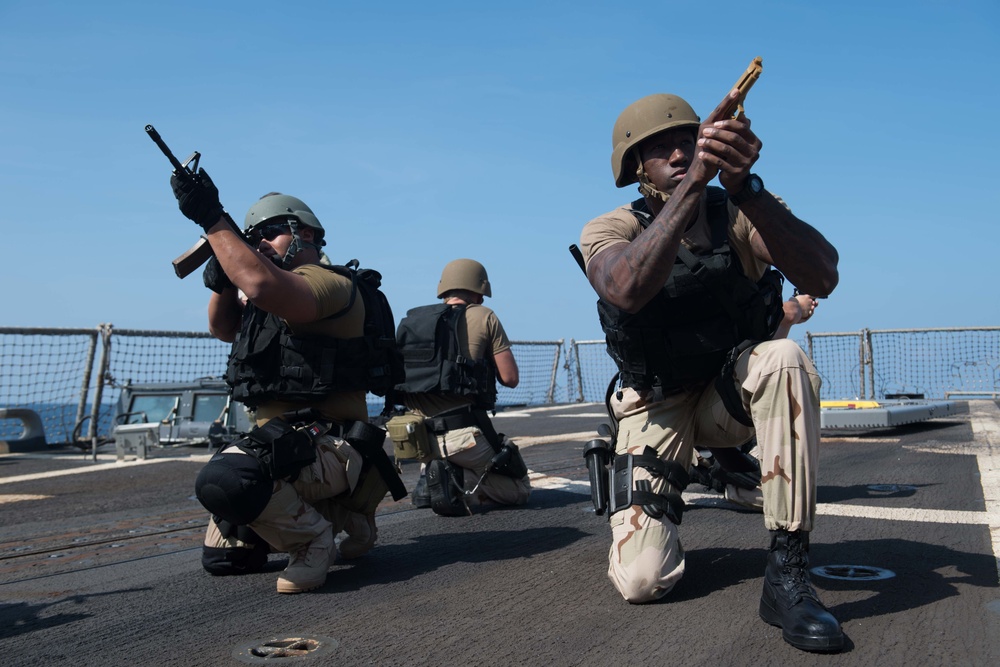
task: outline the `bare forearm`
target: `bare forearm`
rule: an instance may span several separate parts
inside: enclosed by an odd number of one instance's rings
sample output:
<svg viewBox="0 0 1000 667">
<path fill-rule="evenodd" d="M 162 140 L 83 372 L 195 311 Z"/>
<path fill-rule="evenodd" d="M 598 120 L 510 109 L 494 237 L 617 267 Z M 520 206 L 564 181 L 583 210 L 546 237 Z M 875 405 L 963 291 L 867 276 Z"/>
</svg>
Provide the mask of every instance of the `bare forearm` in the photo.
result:
<svg viewBox="0 0 1000 667">
<path fill-rule="evenodd" d="M 268 257 L 248 245 L 227 227 L 217 225 L 209 231 L 207 237 L 221 265 L 232 283 L 241 290 L 249 301 L 259 308 L 291 322 L 308 322 L 316 318 L 317 302 L 308 285 L 292 272 L 277 267 Z"/>
<path fill-rule="evenodd" d="M 226 226 L 219 224 L 210 230 L 206 237 L 230 281 L 255 303 L 268 284 L 275 282 L 278 269 L 268 259 L 248 245 Z"/>
<path fill-rule="evenodd" d="M 240 329 L 243 305 L 239 300 L 237 290 L 233 288 L 227 288 L 221 293 L 213 293 L 210 298 L 208 309 L 209 331 L 215 337 L 226 342 L 232 342 Z"/>
<path fill-rule="evenodd" d="M 508 349 L 499 353 L 494 356 L 494 365 L 496 369 L 497 378 L 501 385 L 511 388 L 515 388 L 519 383 L 519 369 L 512 352 Z"/>
<path fill-rule="evenodd" d="M 678 186 L 667 203 L 646 229 L 616 255 L 612 255 L 609 261 L 597 263 L 597 268 L 590 277 L 592 285 L 605 300 L 627 312 L 636 312 L 648 303 L 662 288 L 671 273 L 683 234 L 690 220 L 697 216 L 704 187 L 685 178 Z"/>
<path fill-rule="evenodd" d="M 833 245 L 817 230 L 797 217 L 769 193 L 765 192 L 762 196 L 743 203 L 740 209 L 754 225 L 766 249 L 761 258 L 778 268 L 792 284 L 802 292 L 818 296 L 828 296 L 838 284 L 839 278 L 838 268 L 839 256 Z"/>
</svg>

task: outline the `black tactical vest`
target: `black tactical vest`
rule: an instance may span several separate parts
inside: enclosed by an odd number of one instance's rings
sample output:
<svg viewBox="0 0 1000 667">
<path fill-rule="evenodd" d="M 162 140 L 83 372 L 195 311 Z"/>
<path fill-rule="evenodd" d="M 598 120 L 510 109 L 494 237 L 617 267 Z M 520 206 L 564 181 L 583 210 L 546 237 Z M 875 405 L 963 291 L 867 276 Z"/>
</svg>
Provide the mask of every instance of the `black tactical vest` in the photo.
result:
<svg viewBox="0 0 1000 667">
<path fill-rule="evenodd" d="M 485 409 L 494 409 L 497 394 L 495 367 L 486 360 L 474 360 L 463 356 L 459 347 L 458 326 L 464 320 L 466 309 L 464 305 L 435 304 L 411 309 L 401 321 L 397 333 L 397 343 L 403 355 L 406 379 L 396 386 L 397 391 L 412 393 L 443 393 L 474 397 L 476 406 Z"/>
<path fill-rule="evenodd" d="M 232 345 L 225 382 L 231 387 L 233 399 L 254 408 L 270 400 L 307 401 L 318 399 L 335 392 L 358 391 L 373 391 L 380 379 L 388 375 L 387 349 L 371 334 L 344 340 L 323 335 L 292 334 L 284 320 L 258 308 L 248 302 L 243 311 L 241 329 Z M 330 319 L 344 315 L 354 302 L 353 297 L 350 304 Z M 323 267 L 344 275 L 344 267 Z"/>
<path fill-rule="evenodd" d="M 772 338 L 783 316 L 781 287 L 784 277 L 770 268 L 756 284 L 745 275 L 738 257 L 728 242 L 729 221 L 724 190 L 710 186 L 708 194 L 708 218 L 712 233 L 712 252 L 697 257 L 682 245 L 670 275 L 661 291 L 636 314 L 628 314 L 600 298 L 598 308 L 601 325 L 605 333 L 608 352 L 619 368 L 622 386 L 667 392 L 707 381 L 718 375 L 730 351 L 747 340 L 758 342 Z M 644 229 L 653 220 L 642 199 L 631 204 Z"/>
</svg>

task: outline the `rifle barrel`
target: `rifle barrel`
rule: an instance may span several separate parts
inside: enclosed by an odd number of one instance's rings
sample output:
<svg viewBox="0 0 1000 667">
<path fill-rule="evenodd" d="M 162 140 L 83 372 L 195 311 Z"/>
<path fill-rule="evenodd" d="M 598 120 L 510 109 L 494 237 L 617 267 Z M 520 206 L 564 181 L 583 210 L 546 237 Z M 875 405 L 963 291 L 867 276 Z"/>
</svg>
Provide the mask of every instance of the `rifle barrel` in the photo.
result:
<svg viewBox="0 0 1000 667">
<path fill-rule="evenodd" d="M 168 159 L 173 167 L 175 172 L 180 175 L 188 173 L 172 153 L 159 134 L 151 124 L 145 125 L 145 131 Z"/>
</svg>

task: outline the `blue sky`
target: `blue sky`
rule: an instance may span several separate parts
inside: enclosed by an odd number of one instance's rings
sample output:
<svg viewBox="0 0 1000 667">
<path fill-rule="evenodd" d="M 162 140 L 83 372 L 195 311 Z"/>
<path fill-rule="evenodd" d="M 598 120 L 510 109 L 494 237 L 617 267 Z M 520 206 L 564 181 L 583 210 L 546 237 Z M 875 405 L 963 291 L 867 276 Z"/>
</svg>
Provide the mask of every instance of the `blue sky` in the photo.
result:
<svg viewBox="0 0 1000 667">
<path fill-rule="evenodd" d="M 398 319 L 409 308 L 431 302 L 442 265 L 459 256 L 484 262 L 493 282 L 493 307 L 515 340 L 600 339 L 592 291 L 566 250 L 588 220 L 636 197 L 634 188 L 615 189 L 610 169 L 611 129 L 620 110 L 639 97 L 663 91 L 682 95 L 704 116 L 714 107 L 754 56 L 763 56 L 764 73 L 748 98 L 747 112 L 765 147 L 755 170 L 801 217 L 821 230 L 840 250 L 840 286 L 805 329 L 822 332 L 891 328 L 1000 325 L 995 285 L 1000 239 L 997 215 L 1000 7 L 995 1 L 799 2 L 632 3 L 612 2 L 197 2 L 145 3 L 0 0 L 0 191 L 5 260 L 0 266 L 3 326 L 90 327 L 107 321 L 122 329 L 204 330 L 207 295 L 198 273 L 181 282 L 169 262 L 196 240 L 199 229 L 179 214 L 168 184 L 170 166 L 142 129 L 151 122 L 181 160 L 196 149 L 236 221 L 259 196 L 274 189 L 305 199 L 328 230 L 329 256 L 378 268 Z"/>
</svg>

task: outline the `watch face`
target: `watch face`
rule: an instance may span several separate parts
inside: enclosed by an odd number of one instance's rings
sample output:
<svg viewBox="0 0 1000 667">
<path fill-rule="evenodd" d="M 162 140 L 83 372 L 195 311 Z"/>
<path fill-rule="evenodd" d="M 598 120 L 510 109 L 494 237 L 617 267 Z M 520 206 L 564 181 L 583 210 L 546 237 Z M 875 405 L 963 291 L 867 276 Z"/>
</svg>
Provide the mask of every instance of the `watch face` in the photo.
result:
<svg viewBox="0 0 1000 667">
<path fill-rule="evenodd" d="M 755 194 L 759 194 L 763 189 L 763 184 L 762 180 L 758 177 L 754 175 L 750 177 L 748 184 L 750 191 Z"/>
</svg>

